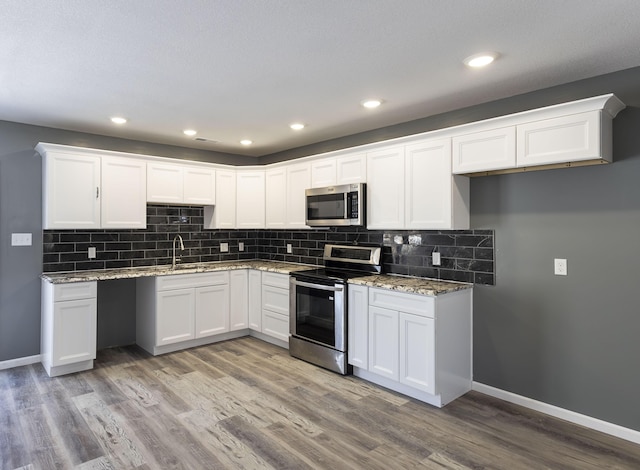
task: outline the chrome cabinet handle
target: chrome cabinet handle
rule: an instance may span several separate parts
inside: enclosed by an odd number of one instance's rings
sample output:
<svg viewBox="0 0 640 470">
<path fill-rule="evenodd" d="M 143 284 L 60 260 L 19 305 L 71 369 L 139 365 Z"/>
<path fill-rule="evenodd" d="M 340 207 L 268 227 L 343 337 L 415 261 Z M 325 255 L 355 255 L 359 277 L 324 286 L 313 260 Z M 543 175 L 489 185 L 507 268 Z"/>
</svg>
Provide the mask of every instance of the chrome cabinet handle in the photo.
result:
<svg viewBox="0 0 640 470">
<path fill-rule="evenodd" d="M 99 197 L 99 187 L 96 187 L 96 199 L 100 198 Z"/>
<path fill-rule="evenodd" d="M 343 290 L 343 286 L 328 286 L 315 284 L 301 281 L 297 281 L 296 279 L 292 279 L 291 282 L 292 284 L 304 287 L 314 288 L 315 289 L 328 291 L 339 292 Z"/>
</svg>

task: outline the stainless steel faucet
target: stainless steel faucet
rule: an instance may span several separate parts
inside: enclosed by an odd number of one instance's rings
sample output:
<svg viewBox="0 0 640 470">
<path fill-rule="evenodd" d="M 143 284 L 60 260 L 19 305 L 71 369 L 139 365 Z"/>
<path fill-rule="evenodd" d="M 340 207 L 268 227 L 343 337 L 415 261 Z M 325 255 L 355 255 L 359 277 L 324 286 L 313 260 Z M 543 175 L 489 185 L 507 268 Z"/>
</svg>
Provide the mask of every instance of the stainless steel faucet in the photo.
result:
<svg viewBox="0 0 640 470">
<path fill-rule="evenodd" d="M 181 260 L 180 258 L 176 258 L 176 241 L 178 240 L 180 245 L 180 249 L 181 251 L 185 250 L 182 237 L 178 234 L 174 237 L 173 242 L 173 250 L 172 265 L 172 269 L 176 269 L 176 262 Z"/>
</svg>

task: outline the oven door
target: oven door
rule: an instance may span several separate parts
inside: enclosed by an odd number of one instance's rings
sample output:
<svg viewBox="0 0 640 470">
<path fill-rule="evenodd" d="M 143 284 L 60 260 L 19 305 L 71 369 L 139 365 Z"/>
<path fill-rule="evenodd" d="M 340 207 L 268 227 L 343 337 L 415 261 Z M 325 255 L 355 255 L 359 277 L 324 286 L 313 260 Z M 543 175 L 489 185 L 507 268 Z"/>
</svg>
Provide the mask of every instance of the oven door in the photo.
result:
<svg viewBox="0 0 640 470">
<path fill-rule="evenodd" d="M 346 351 L 346 317 L 345 284 L 327 279 L 326 281 L 317 279 L 309 280 L 290 277 L 290 331 L 293 336 L 344 352 Z"/>
</svg>

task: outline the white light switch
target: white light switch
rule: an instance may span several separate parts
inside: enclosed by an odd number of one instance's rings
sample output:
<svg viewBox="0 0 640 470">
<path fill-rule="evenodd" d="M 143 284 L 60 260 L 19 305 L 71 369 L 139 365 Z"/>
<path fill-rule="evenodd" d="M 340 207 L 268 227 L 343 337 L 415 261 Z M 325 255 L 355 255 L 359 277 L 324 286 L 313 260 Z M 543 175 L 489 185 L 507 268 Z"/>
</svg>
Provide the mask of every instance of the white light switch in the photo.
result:
<svg viewBox="0 0 640 470">
<path fill-rule="evenodd" d="M 292 244 L 286 244 L 286 250 L 288 254 L 292 254 Z"/>
<path fill-rule="evenodd" d="M 88 250 L 88 258 L 91 259 L 95 259 L 96 257 L 96 247 L 89 247 Z"/>
<path fill-rule="evenodd" d="M 244 251 L 244 244 L 243 242 L 239 242 L 238 245 L 238 249 L 240 252 Z"/>
<path fill-rule="evenodd" d="M 11 244 L 13 246 L 32 246 L 32 233 L 12 233 Z"/>
<path fill-rule="evenodd" d="M 228 243 L 224 242 L 225 243 L 220 243 L 220 251 L 221 253 L 225 253 L 229 251 L 229 248 Z"/>
</svg>

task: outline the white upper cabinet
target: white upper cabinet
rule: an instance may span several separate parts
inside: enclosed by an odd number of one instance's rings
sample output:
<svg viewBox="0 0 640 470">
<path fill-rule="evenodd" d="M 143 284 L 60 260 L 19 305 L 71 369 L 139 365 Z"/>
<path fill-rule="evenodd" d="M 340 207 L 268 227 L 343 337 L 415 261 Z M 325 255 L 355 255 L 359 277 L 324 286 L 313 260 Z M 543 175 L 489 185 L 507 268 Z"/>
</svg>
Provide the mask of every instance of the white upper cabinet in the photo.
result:
<svg viewBox="0 0 640 470">
<path fill-rule="evenodd" d="M 312 175 L 311 187 L 315 188 L 320 187 L 331 186 L 336 184 L 336 157 L 330 157 L 328 158 L 324 158 L 317 160 L 311 162 L 311 177 Z"/>
<path fill-rule="evenodd" d="M 265 172 L 265 184 L 266 188 L 265 193 L 266 211 L 265 218 L 265 224 L 266 228 L 282 229 L 286 227 L 287 221 L 287 168 L 283 166 L 270 169 Z"/>
<path fill-rule="evenodd" d="M 184 184 L 182 166 L 175 164 L 156 163 L 154 162 L 147 165 L 147 202 L 172 203 L 183 203 L 183 192 Z"/>
<path fill-rule="evenodd" d="M 100 209 L 101 159 L 97 156 L 90 156 L 68 153 L 58 153 L 51 151 L 41 151 L 43 158 L 43 229 L 99 229 L 101 224 Z"/>
<path fill-rule="evenodd" d="M 405 229 L 469 229 L 469 178 L 464 176 L 455 176 L 451 174 L 451 139 L 441 139 L 437 140 L 428 140 L 405 147 Z"/>
<path fill-rule="evenodd" d="M 237 170 L 236 224 L 237 228 L 256 229 L 265 227 L 265 172 L 262 170 Z"/>
<path fill-rule="evenodd" d="M 453 173 L 459 174 L 506 169 L 516 167 L 516 131 L 515 126 L 496 129 L 453 137 Z"/>
<path fill-rule="evenodd" d="M 147 202 L 204 205 L 211 205 L 215 203 L 215 169 L 185 165 L 149 162 L 147 172 Z"/>
<path fill-rule="evenodd" d="M 137 228 L 142 229 L 146 228 L 146 163 L 135 159 L 105 156 L 102 160 L 102 171 L 101 224 L 102 228 Z"/>
<path fill-rule="evenodd" d="M 205 206 L 204 211 L 204 228 L 211 229 L 232 229 L 236 228 L 236 174 L 235 170 L 224 170 L 218 169 L 216 172 L 216 206 Z"/>
<path fill-rule="evenodd" d="M 529 123 L 517 126 L 517 166 L 521 167 L 562 163 L 572 161 L 592 160 L 598 158 L 602 158 L 611 161 L 610 142 L 608 146 L 603 146 L 602 136 L 610 136 L 610 132 L 600 132 L 602 127 L 600 110 Z"/>
<path fill-rule="evenodd" d="M 287 228 L 307 228 L 306 223 L 306 207 L 305 190 L 311 187 L 311 168 L 309 162 L 293 164 L 287 166 L 287 198 L 286 202 L 287 212 Z"/>
<path fill-rule="evenodd" d="M 367 157 L 366 153 L 357 153 L 359 154 L 347 155 L 338 157 L 336 161 L 336 184 L 367 183 Z"/>
<path fill-rule="evenodd" d="M 368 153 L 367 158 L 367 229 L 401 229 L 404 225 L 404 180 L 405 176 L 404 161 L 404 147 L 399 146 Z"/>
<path fill-rule="evenodd" d="M 146 227 L 146 162 L 131 158 L 124 158 L 109 156 L 101 156 L 90 149 L 85 155 L 80 148 L 68 148 L 51 144 L 40 144 L 35 148 L 43 155 L 43 229 L 83 229 L 120 228 L 141 229 Z"/>
<path fill-rule="evenodd" d="M 506 173 L 528 170 L 575 166 L 612 162 L 612 119 L 626 106 L 612 94 L 604 95 L 503 116 L 461 126 L 457 130 L 461 133 L 453 138 L 453 174 L 493 172 Z"/>
<path fill-rule="evenodd" d="M 186 166 L 183 170 L 183 201 L 185 204 L 198 205 L 211 205 L 215 204 L 216 198 L 216 172 L 214 169 L 202 167 L 194 167 Z"/>
</svg>

